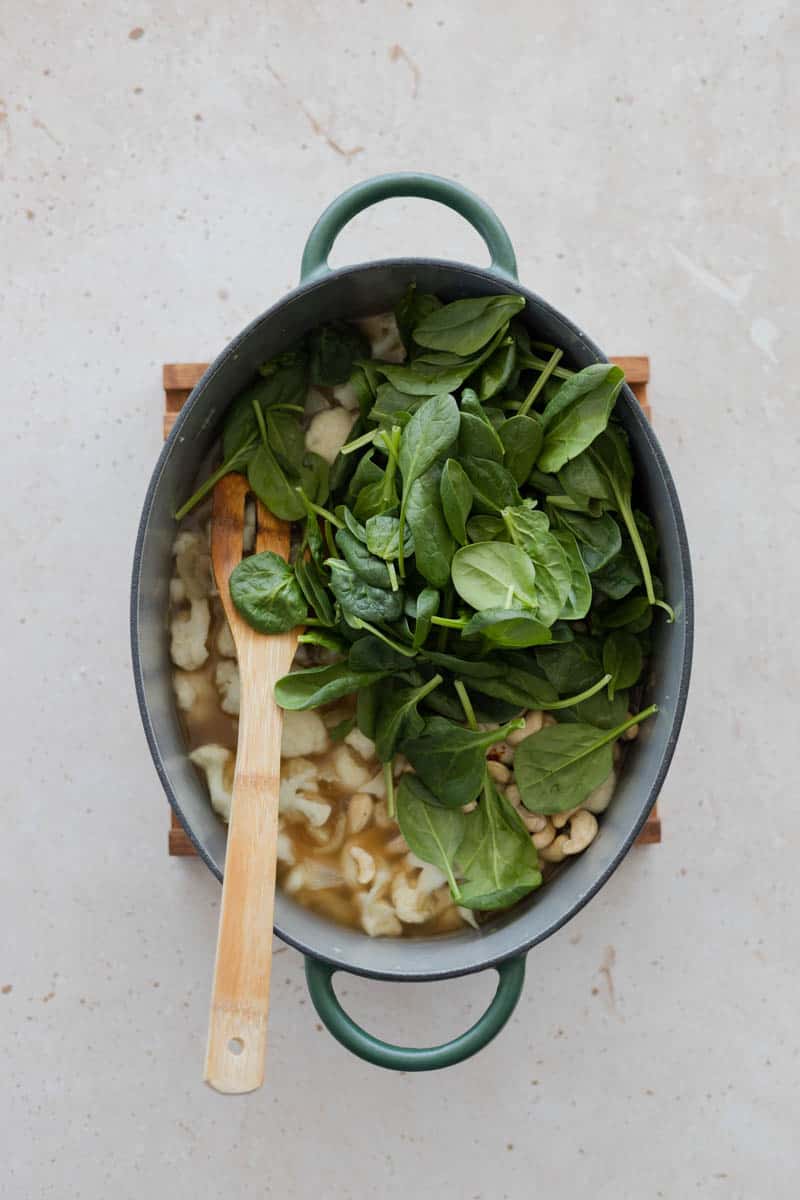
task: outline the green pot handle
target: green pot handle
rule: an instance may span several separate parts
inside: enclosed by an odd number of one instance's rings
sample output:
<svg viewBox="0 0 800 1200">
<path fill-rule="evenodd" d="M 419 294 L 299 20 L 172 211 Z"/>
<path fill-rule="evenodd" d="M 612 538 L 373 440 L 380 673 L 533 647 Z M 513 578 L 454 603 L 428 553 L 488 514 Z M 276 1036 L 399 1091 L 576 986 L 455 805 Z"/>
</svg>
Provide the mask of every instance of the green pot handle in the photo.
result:
<svg viewBox="0 0 800 1200">
<path fill-rule="evenodd" d="M 514 249 L 505 228 L 490 207 L 476 195 L 456 182 L 433 175 L 417 173 L 393 173 L 374 178 L 355 185 L 336 198 L 323 213 L 311 231 L 304 250 L 301 268 L 301 283 L 321 277 L 329 272 L 328 258 L 336 238 L 343 227 L 361 211 L 387 198 L 410 196 L 433 200 L 455 210 L 470 223 L 485 241 L 490 253 L 492 271 L 517 280 L 517 269 Z"/>
<path fill-rule="evenodd" d="M 495 994 L 488 1008 L 473 1026 L 456 1038 L 439 1046 L 419 1048 L 399 1047 L 375 1038 L 354 1022 L 343 1010 L 333 988 L 332 977 L 340 968 L 310 957 L 305 960 L 306 979 L 313 1004 L 320 1018 L 332 1035 L 351 1052 L 374 1065 L 401 1071 L 420 1071 L 440 1069 L 465 1060 L 487 1045 L 500 1031 L 509 1019 L 520 997 L 525 975 L 525 955 L 508 959 L 496 966 L 499 978 Z"/>
</svg>

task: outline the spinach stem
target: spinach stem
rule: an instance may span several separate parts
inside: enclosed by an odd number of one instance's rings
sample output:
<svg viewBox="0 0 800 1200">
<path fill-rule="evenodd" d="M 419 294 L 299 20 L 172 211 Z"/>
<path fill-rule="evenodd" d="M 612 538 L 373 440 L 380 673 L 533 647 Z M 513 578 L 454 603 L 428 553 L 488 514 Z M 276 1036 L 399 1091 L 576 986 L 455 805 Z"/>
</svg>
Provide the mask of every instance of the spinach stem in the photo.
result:
<svg viewBox="0 0 800 1200">
<path fill-rule="evenodd" d="M 551 703 L 542 705 L 543 711 L 554 711 L 571 707 L 591 697 L 600 691 L 612 680 L 612 674 L 606 674 L 593 685 L 584 691 L 566 699 Z"/>
<path fill-rule="evenodd" d="M 654 592 L 650 568 L 645 549 L 633 513 L 632 508 L 628 500 L 617 491 L 617 501 L 638 560 L 642 573 L 648 601 L 651 606 L 658 606 L 666 611 L 669 623 L 674 622 L 675 617 L 674 610 L 665 602 L 656 599 Z"/>
<path fill-rule="evenodd" d="M 374 442 L 379 430 L 373 429 L 341 447 L 339 453 L 344 456 Z"/>
<path fill-rule="evenodd" d="M 452 586 L 448 586 L 445 592 L 444 601 L 444 607 L 445 617 L 437 620 L 442 621 L 451 617 L 454 604 L 454 592 Z M 441 624 L 438 631 L 436 644 L 438 652 L 443 652 L 446 650 L 448 637 L 448 626 Z M 435 616 L 431 619 L 433 624 L 437 619 Z"/>
<path fill-rule="evenodd" d="M 430 618 L 432 624 L 436 625 L 445 629 L 463 629 L 467 623 L 466 619 L 460 618 L 461 619 L 442 617 L 434 615 Z"/>
<path fill-rule="evenodd" d="M 519 408 L 518 415 L 526 415 L 529 410 L 542 390 L 550 375 L 554 372 L 563 353 L 562 349 L 556 349 L 546 363 L 542 363 L 543 370 L 535 382 L 528 395 Z"/>
<path fill-rule="evenodd" d="M 363 628 L 383 642 L 398 653 L 406 657 L 413 658 L 417 656 L 417 651 L 411 647 L 404 644 L 386 634 L 376 626 L 361 618 L 358 618 L 359 623 L 358 628 Z"/>
<path fill-rule="evenodd" d="M 252 405 L 253 409 L 262 440 L 265 446 L 267 445 L 267 432 L 264 417 L 259 403 L 256 399 L 252 399 Z"/>
<path fill-rule="evenodd" d="M 312 501 L 302 492 L 302 488 L 295 489 L 302 493 L 304 502 L 308 509 L 312 511 L 324 520 L 338 529 L 342 529 L 345 527 L 343 522 L 327 509 L 318 505 Z M 334 557 L 338 557 L 338 554 L 334 551 Z"/>
<path fill-rule="evenodd" d="M 392 769 L 392 759 L 383 764 L 383 772 L 386 790 L 386 796 L 387 816 L 393 819 L 396 819 L 396 806 L 394 780 Z"/>
<path fill-rule="evenodd" d="M 244 466 L 251 450 L 254 448 L 257 438 L 254 433 L 247 442 L 218 467 L 187 501 L 174 513 L 175 521 L 180 521 L 215 487 L 217 482 L 228 474 L 236 471 L 239 466 Z"/>
<path fill-rule="evenodd" d="M 454 686 L 464 711 L 467 722 L 471 730 L 478 731 L 478 725 L 470 698 L 465 685 L 461 679 L 454 680 Z"/>
<path fill-rule="evenodd" d="M 332 530 L 332 523 L 326 518 L 323 523 L 324 534 L 327 545 L 332 557 L 338 560 L 339 556 Z"/>
<path fill-rule="evenodd" d="M 393 562 L 387 562 L 387 569 L 389 576 L 392 591 L 398 591 L 398 586 L 397 574 L 395 570 Z"/>
</svg>

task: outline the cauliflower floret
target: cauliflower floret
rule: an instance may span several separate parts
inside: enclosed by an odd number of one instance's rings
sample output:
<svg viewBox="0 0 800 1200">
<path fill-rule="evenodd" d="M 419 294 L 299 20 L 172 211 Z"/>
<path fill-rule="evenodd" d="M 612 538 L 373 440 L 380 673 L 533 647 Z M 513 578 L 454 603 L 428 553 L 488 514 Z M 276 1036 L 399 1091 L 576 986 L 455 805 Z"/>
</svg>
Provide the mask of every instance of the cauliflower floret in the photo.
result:
<svg viewBox="0 0 800 1200">
<path fill-rule="evenodd" d="M 390 903 L 381 897 L 390 880 L 392 875 L 388 868 L 382 867 L 377 870 L 369 891 L 356 893 L 355 898 L 360 910 L 361 926 L 370 937 L 385 936 L 399 936 L 402 932 L 402 926 Z"/>
<path fill-rule="evenodd" d="M 173 664 L 187 671 L 198 670 L 206 661 L 209 655 L 206 646 L 210 625 L 210 607 L 207 599 L 192 599 L 188 619 L 181 612 L 175 615 L 171 623 L 171 641 L 170 652 Z"/>
<path fill-rule="evenodd" d="M 173 675 L 173 687 L 175 694 L 178 707 L 183 711 L 190 711 L 194 705 L 197 699 L 197 689 L 189 676 L 176 672 Z"/>
<path fill-rule="evenodd" d="M 372 358 L 398 363 L 404 361 L 406 354 L 395 318 L 393 313 L 386 313 L 362 319 L 357 323 L 370 342 Z"/>
<path fill-rule="evenodd" d="M 225 780 L 234 761 L 233 751 L 216 744 L 207 744 L 196 749 L 189 754 L 190 760 L 204 771 L 210 796 L 212 807 L 226 823 L 230 820 L 231 798 L 231 787 Z"/>
<path fill-rule="evenodd" d="M 385 777 L 382 771 L 381 771 L 365 785 L 361 786 L 360 791 L 369 795 L 374 796 L 380 800 L 386 798 L 386 784 Z"/>
<path fill-rule="evenodd" d="M 323 768 L 320 774 L 321 778 L 338 784 L 351 792 L 362 790 L 362 785 L 368 781 L 373 770 L 361 762 L 347 745 L 341 744 L 332 752 L 329 764 Z"/>
<path fill-rule="evenodd" d="M 354 422 L 353 414 L 340 406 L 317 413 L 313 418 L 306 434 L 306 446 L 307 450 L 318 454 L 330 464 L 335 460 L 341 448 L 347 441 Z"/>
<path fill-rule="evenodd" d="M 174 606 L 178 606 L 187 600 L 186 586 L 178 576 L 174 576 L 170 581 L 169 588 L 169 593 L 170 603 Z"/>
<path fill-rule="evenodd" d="M 322 753 L 328 748 L 329 740 L 325 724 L 321 716 L 316 711 L 295 711 L 289 710 L 284 712 L 281 745 L 281 757 L 286 758 Z"/>
<path fill-rule="evenodd" d="M 340 872 L 328 864 L 315 862 L 312 858 L 293 867 L 285 879 L 283 886 L 287 892 L 292 893 L 304 888 L 312 890 L 320 890 L 336 887 L 342 884 L 343 878 Z"/>
<path fill-rule="evenodd" d="M 285 771 L 280 783 L 279 796 L 279 812 L 284 815 L 295 814 L 302 816 L 314 829 L 325 824 L 331 815 L 332 805 L 316 798 L 316 769 L 314 764 L 299 757 L 288 764 L 289 770 Z"/>
<path fill-rule="evenodd" d="M 222 657 L 234 659 L 237 657 L 235 645 L 231 631 L 227 620 L 223 615 L 223 620 L 216 638 L 216 647 L 218 652 Z"/>
<path fill-rule="evenodd" d="M 398 917 L 403 923 L 418 924 L 430 919 L 448 905 L 450 895 L 441 890 L 446 882 L 446 876 L 437 868 L 431 864 L 423 863 L 410 853 L 405 860 L 412 868 L 422 867 L 414 884 L 407 873 L 399 873 L 393 880 L 391 890 L 391 899 Z"/>
<path fill-rule="evenodd" d="M 333 396 L 337 403 L 349 411 L 354 412 L 359 409 L 359 400 L 357 391 L 351 382 L 350 382 L 333 387 Z"/>
<path fill-rule="evenodd" d="M 219 694 L 222 711 L 231 715 L 239 715 L 240 709 L 240 678 L 237 662 L 225 659 L 217 664 L 215 672 L 215 684 Z"/>
<path fill-rule="evenodd" d="M 344 742 L 355 750 L 358 755 L 367 761 L 375 758 L 375 743 L 367 737 L 355 726 L 347 735 L 344 739 Z"/>
<path fill-rule="evenodd" d="M 182 531 L 176 537 L 171 550 L 176 559 L 176 569 L 179 577 L 185 585 L 187 597 L 191 600 L 204 600 L 213 592 L 213 580 L 211 568 L 211 561 L 206 540 L 202 534 L 189 531 Z"/>
</svg>

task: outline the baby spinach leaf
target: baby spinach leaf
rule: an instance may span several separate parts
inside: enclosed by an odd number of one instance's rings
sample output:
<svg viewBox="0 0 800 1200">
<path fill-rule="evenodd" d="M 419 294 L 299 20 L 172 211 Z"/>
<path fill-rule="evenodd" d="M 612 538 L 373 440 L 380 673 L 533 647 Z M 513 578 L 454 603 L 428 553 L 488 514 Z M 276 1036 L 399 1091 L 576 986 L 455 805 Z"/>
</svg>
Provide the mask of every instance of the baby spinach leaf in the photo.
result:
<svg viewBox="0 0 800 1200">
<path fill-rule="evenodd" d="M 380 638 L 370 634 L 358 638 L 350 645 L 348 657 L 349 665 L 355 671 L 377 671 L 386 672 L 407 671 L 409 667 L 409 659 Z"/>
<path fill-rule="evenodd" d="M 486 678 L 482 677 L 473 677 L 469 679 L 470 687 L 485 695 L 514 706 L 518 710 L 547 708 L 549 704 L 557 699 L 557 693 L 550 683 L 536 674 L 520 666 L 506 665 L 501 674 Z"/>
<path fill-rule="evenodd" d="M 569 595 L 571 583 L 571 567 L 565 550 L 557 538 L 549 532 L 549 520 L 543 512 L 522 505 L 503 510 L 502 516 L 512 542 L 526 553 L 534 564 L 536 573 L 537 617 L 543 625 L 550 626 L 560 615 Z"/>
<path fill-rule="evenodd" d="M 627 538 L 623 542 L 622 550 L 602 568 L 592 574 L 592 586 L 599 592 L 616 600 L 624 598 L 635 588 L 641 586 L 642 580 L 637 559 Z"/>
<path fill-rule="evenodd" d="M 175 513 L 175 520 L 180 521 L 213 490 L 217 482 L 225 476 L 234 472 L 244 472 L 251 457 L 258 445 L 258 436 L 257 432 L 227 459 L 213 472 Z"/>
<path fill-rule="evenodd" d="M 411 415 L 423 401 L 423 397 L 415 398 L 398 391 L 391 383 L 383 383 L 378 387 L 375 401 L 369 413 L 370 420 L 385 428 L 390 428 L 396 425 L 403 426 L 407 423 Z"/>
<path fill-rule="evenodd" d="M 285 472 L 299 476 L 300 468 L 305 449 L 305 432 L 296 414 L 282 410 L 272 412 L 267 410 L 265 417 L 269 446 Z"/>
<path fill-rule="evenodd" d="M 603 674 L 600 642 L 582 635 L 576 635 L 572 641 L 555 646 L 545 647 L 536 652 L 537 661 L 549 680 L 560 694 L 569 696 L 583 691 L 597 681 Z"/>
<path fill-rule="evenodd" d="M 426 723 L 417 710 L 418 704 L 442 683 L 442 675 L 438 675 L 419 686 L 405 687 L 391 686 L 382 692 L 379 702 L 375 741 L 377 757 L 383 762 L 391 762 L 400 739 L 414 738 L 424 730 Z"/>
<path fill-rule="evenodd" d="M 504 672 L 501 664 L 477 658 L 471 659 L 433 650 L 425 649 L 422 656 L 432 664 L 450 671 L 471 681 L 477 678 L 487 679 L 496 677 Z"/>
<path fill-rule="evenodd" d="M 467 523 L 466 530 L 469 540 L 475 542 L 498 541 L 505 535 L 505 526 L 501 516 L 479 515 L 470 518 Z"/>
<path fill-rule="evenodd" d="M 263 380 L 258 383 L 250 386 L 235 399 L 229 408 L 224 419 L 222 437 L 223 457 L 226 461 L 242 449 L 247 442 L 253 446 L 260 435 L 253 405 L 253 400 L 263 388 Z"/>
<path fill-rule="evenodd" d="M 509 610 L 496 608 L 477 612 L 462 629 L 461 636 L 466 640 L 483 636 L 494 645 L 506 648 L 521 648 L 545 644 L 551 641 L 550 630 L 532 613 L 522 610 Z"/>
<path fill-rule="evenodd" d="M 576 722 L 588 724 L 601 729 L 610 729 L 620 724 L 625 720 L 629 707 L 629 696 L 627 690 L 616 691 L 613 701 L 609 701 L 607 689 L 603 689 L 592 696 L 576 705 L 557 711 L 556 716 L 560 722 Z"/>
<path fill-rule="evenodd" d="M 401 777 L 397 794 L 397 818 L 401 832 L 412 852 L 423 861 L 437 866 L 447 877 L 454 900 L 460 902 L 460 890 L 456 878 L 454 865 L 456 856 L 464 834 L 465 822 L 464 814 L 456 809 L 447 810 L 436 806 L 434 798 L 418 777 L 409 773 Z"/>
<path fill-rule="evenodd" d="M 262 633 L 284 633 L 299 625 L 306 615 L 306 601 L 291 566 L 272 550 L 249 556 L 241 560 L 231 573 L 229 582 L 231 598 L 237 610 L 252 627 Z"/>
<path fill-rule="evenodd" d="M 460 545 L 466 545 L 468 540 L 466 528 L 466 522 L 472 507 L 472 487 L 466 474 L 458 461 L 452 458 L 445 461 L 440 481 L 440 493 L 444 518 L 453 537 Z"/>
<path fill-rule="evenodd" d="M 432 468 L 423 475 L 415 480 L 404 498 L 406 503 L 406 520 L 413 537 L 416 568 L 428 583 L 436 588 L 443 588 L 449 580 L 451 565 L 455 544 L 444 518 L 440 495 L 440 481 L 438 469 Z"/>
<path fill-rule="evenodd" d="M 652 610 L 646 597 L 641 595 L 629 596 L 618 602 L 595 607 L 592 612 L 592 628 L 594 632 L 622 628 L 633 633 L 639 632 L 648 627 L 652 619 Z"/>
<path fill-rule="evenodd" d="M 365 527 L 367 548 L 373 554 L 384 560 L 389 561 L 396 559 L 399 555 L 399 533 L 400 525 L 397 517 L 385 515 L 376 515 L 367 519 Z M 414 541 L 412 532 L 406 528 L 404 532 L 404 543 L 403 552 L 406 557 L 414 553 Z"/>
<path fill-rule="evenodd" d="M 461 459 L 462 466 L 470 482 L 473 492 L 473 506 L 476 512 L 490 515 L 499 513 L 503 508 L 520 505 L 522 500 L 514 478 L 509 471 L 498 462 L 467 456 Z"/>
<path fill-rule="evenodd" d="M 588 614 L 592 601 L 592 586 L 576 541 L 572 534 L 566 529 L 551 530 L 551 536 L 555 538 L 564 552 L 569 569 L 570 579 L 569 589 L 562 609 L 559 615 L 561 620 L 581 620 Z"/>
<path fill-rule="evenodd" d="M 387 676 L 387 672 L 357 672 L 352 670 L 345 660 L 330 665 L 309 668 L 289 673 L 278 680 L 275 686 L 275 700 L 282 708 L 293 710 L 303 710 L 315 708 L 366 688 Z"/>
<path fill-rule="evenodd" d="M 470 356 L 477 352 L 525 306 L 524 298 L 517 295 L 499 295 L 460 300 L 447 304 L 425 316 L 413 329 L 413 338 L 419 345 L 433 349 L 449 351 L 462 356 Z"/>
<path fill-rule="evenodd" d="M 384 477 L 384 470 L 373 460 L 374 451 L 370 448 L 358 461 L 352 476 L 349 481 L 345 498 L 345 502 L 351 509 L 360 493 L 366 486 L 382 481 Z M 352 461 L 353 456 L 344 456 L 344 461 Z M 340 454 L 334 465 L 334 469 L 342 457 Z"/>
<path fill-rule="evenodd" d="M 542 420 L 545 430 L 545 438 L 538 464 L 540 470 L 551 473 L 560 470 L 568 460 L 577 456 L 606 428 L 618 394 L 624 381 L 624 373 L 619 367 L 603 363 L 589 365 L 563 383 L 556 395 L 547 404 L 542 415 Z"/>
<path fill-rule="evenodd" d="M 480 401 L 484 402 L 494 397 L 505 388 L 514 372 L 516 364 L 516 345 L 514 339 L 507 336 L 500 345 L 487 360 L 482 367 L 478 376 L 477 391 Z"/>
<path fill-rule="evenodd" d="M 401 616 L 403 608 L 403 590 L 392 591 L 370 585 L 362 578 L 346 563 L 339 559 L 329 559 L 326 564 L 331 572 L 330 589 L 346 613 L 367 621 L 379 621 L 392 622 Z"/>
<path fill-rule="evenodd" d="M 262 443 L 253 453 L 248 462 L 247 475 L 250 487 L 257 497 L 274 515 L 283 520 L 292 521 L 300 520 L 305 514 L 305 506 L 294 485 L 289 481 L 279 465 L 268 445 Z"/>
<path fill-rule="evenodd" d="M 384 589 L 391 589 L 391 581 L 387 565 L 369 552 L 366 546 L 347 529 L 337 531 L 335 541 L 346 562 L 358 576 L 371 586 Z"/>
<path fill-rule="evenodd" d="M 535 608 L 537 604 L 535 569 L 528 555 L 517 546 L 496 542 L 485 542 L 463 547 L 456 552 L 452 561 L 452 583 L 460 597 L 468 604 L 477 610 L 518 607 L 523 608 Z"/>
<path fill-rule="evenodd" d="M 503 463 L 504 447 L 497 433 L 487 419 L 476 416 L 462 409 L 460 416 L 460 424 L 458 442 L 458 458 L 473 457 Z"/>
<path fill-rule="evenodd" d="M 492 910 L 513 904 L 541 884 L 542 877 L 538 867 L 538 856 L 529 834 L 517 813 L 487 777 L 483 795 L 476 809 L 464 818 L 465 828 L 457 855 L 458 865 L 464 877 L 459 903 L 463 906 L 479 910 Z"/>
<path fill-rule="evenodd" d="M 415 649 L 421 648 L 429 634 L 431 626 L 431 618 L 438 612 L 440 601 L 440 592 L 432 587 L 425 587 L 418 595 L 415 608 L 415 625 L 412 644 Z"/>
<path fill-rule="evenodd" d="M 399 451 L 399 464 L 405 491 L 441 457 L 456 440 L 459 428 L 459 409 L 452 395 L 446 394 L 433 397 L 420 407 L 414 414 L 402 434 Z"/>
<path fill-rule="evenodd" d="M 440 805 L 447 808 L 459 807 L 474 800 L 483 785 L 486 753 L 489 748 L 506 737 L 509 732 L 522 726 L 522 720 L 513 720 L 497 729 L 484 732 L 474 732 L 441 717 L 434 716 L 427 721 L 423 732 L 416 736 L 403 740 L 400 748 Z"/>
<path fill-rule="evenodd" d="M 356 360 L 370 357 L 369 341 L 351 322 L 337 321 L 316 328 L 309 336 L 308 341 L 311 382 L 321 386 L 333 386 L 345 383 L 349 380 Z"/>
<path fill-rule="evenodd" d="M 559 476 L 570 495 L 573 490 L 579 494 L 604 501 L 622 517 L 636 555 L 650 604 L 663 607 L 671 620 L 675 618 L 670 606 L 656 597 L 646 551 L 632 509 L 633 466 L 625 433 L 618 425 L 612 424 L 585 450 L 562 469 Z M 596 576 L 593 582 L 599 587 Z"/>
<path fill-rule="evenodd" d="M 307 498 L 317 505 L 323 505 L 327 500 L 329 493 L 329 465 L 326 460 L 314 452 L 305 451 L 301 460 L 299 470 L 300 485 Z"/>
<path fill-rule="evenodd" d="M 256 399 L 263 409 L 278 404 L 304 406 L 309 381 L 308 364 L 308 354 L 302 345 L 292 350 L 284 352 L 261 364 L 258 369 L 261 380 L 253 388 L 258 387 L 258 392 L 253 391 L 250 397 Z"/>
<path fill-rule="evenodd" d="M 332 604 L 327 589 L 327 577 L 313 557 L 305 558 L 301 556 L 296 561 L 294 565 L 295 575 L 299 586 L 308 604 L 318 619 L 322 621 L 325 626 L 333 626 L 335 622 L 335 616 Z"/>
<path fill-rule="evenodd" d="M 613 676 L 608 686 L 609 699 L 613 700 L 616 690 L 633 686 L 638 680 L 642 670 L 643 661 L 641 647 L 635 635 L 621 631 L 615 631 L 606 638 L 603 647 L 603 664 L 605 672 Z"/>
<path fill-rule="evenodd" d="M 427 317 L 442 307 L 442 303 L 435 295 L 419 292 L 415 283 L 411 282 L 395 308 L 394 313 L 399 332 L 407 353 L 411 356 L 416 348 L 413 339 L 413 329 Z"/>
<path fill-rule="evenodd" d="M 607 778 L 613 767 L 612 744 L 629 727 L 646 719 L 658 710 L 654 705 L 609 731 L 578 723 L 549 726 L 523 740 L 516 748 L 514 763 L 516 783 L 520 789 L 523 804 L 532 811 L 543 813 L 562 812 L 579 806 L 591 792 Z"/>
<path fill-rule="evenodd" d="M 553 506 L 552 514 L 559 527 L 569 531 L 578 542 L 581 555 L 587 571 L 591 573 L 604 567 L 621 549 L 622 541 L 619 528 L 612 516 L 608 513 L 595 517 Z"/>
<path fill-rule="evenodd" d="M 543 428 L 538 415 L 528 415 L 517 415 L 503 421 L 498 430 L 499 437 L 504 449 L 504 465 L 514 478 L 520 488 L 527 479 L 539 454 L 543 439 Z"/>
</svg>

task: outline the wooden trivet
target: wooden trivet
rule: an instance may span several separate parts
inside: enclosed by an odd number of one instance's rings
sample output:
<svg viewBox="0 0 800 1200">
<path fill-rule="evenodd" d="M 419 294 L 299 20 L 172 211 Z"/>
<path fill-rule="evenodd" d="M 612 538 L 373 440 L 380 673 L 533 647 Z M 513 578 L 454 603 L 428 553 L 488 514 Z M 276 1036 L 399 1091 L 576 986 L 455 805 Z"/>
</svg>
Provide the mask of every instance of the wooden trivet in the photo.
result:
<svg viewBox="0 0 800 1200">
<path fill-rule="evenodd" d="M 165 396 L 165 405 L 163 417 L 163 432 L 165 438 L 169 435 L 180 410 L 207 367 L 206 363 L 170 363 L 163 366 L 163 385 Z M 611 361 L 624 369 L 626 379 L 646 416 L 653 419 L 647 396 L 647 386 L 650 376 L 650 365 L 648 356 L 623 356 L 612 357 Z M 168 849 L 171 856 L 195 856 L 196 852 L 187 834 L 171 809 L 171 827 L 169 831 Z M 661 824 L 657 806 L 655 804 L 637 840 L 637 844 L 652 844 L 661 842 Z"/>
</svg>

